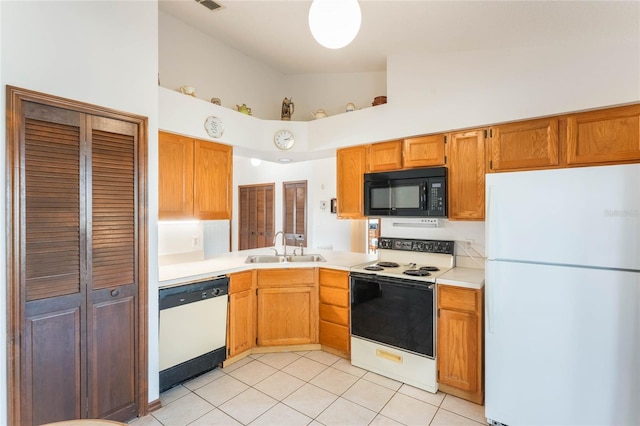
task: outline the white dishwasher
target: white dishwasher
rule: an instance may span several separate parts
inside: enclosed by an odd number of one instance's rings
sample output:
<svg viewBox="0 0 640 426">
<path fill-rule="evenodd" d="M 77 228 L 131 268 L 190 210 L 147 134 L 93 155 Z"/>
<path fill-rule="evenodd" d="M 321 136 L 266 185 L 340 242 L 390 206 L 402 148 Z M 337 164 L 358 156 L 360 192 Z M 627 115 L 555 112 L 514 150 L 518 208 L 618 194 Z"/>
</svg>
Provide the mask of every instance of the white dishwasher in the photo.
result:
<svg viewBox="0 0 640 426">
<path fill-rule="evenodd" d="M 226 338 L 229 279 L 225 275 L 201 281 L 188 283 L 159 290 L 159 353 L 160 387 L 161 392 L 212 369 L 219 365 L 226 358 Z"/>
</svg>

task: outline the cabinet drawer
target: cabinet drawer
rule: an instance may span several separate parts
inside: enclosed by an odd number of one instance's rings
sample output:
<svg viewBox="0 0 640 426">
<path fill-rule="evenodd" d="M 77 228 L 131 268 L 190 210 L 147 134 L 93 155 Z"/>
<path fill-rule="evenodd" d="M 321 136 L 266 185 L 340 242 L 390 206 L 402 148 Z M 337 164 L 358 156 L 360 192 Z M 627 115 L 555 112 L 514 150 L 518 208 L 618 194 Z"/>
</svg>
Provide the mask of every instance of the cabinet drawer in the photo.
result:
<svg viewBox="0 0 640 426">
<path fill-rule="evenodd" d="M 346 289 L 349 289 L 349 273 L 346 271 L 342 271 L 330 269 L 321 268 L 319 271 L 319 284 L 322 286 L 328 286 Z"/>
<path fill-rule="evenodd" d="M 349 295 L 347 291 L 342 289 L 338 289 L 329 287 L 324 287 L 324 286 L 320 288 L 320 302 L 323 303 L 345 307 L 349 307 Z"/>
<path fill-rule="evenodd" d="M 319 316 L 321 320 L 323 320 L 340 325 L 347 326 L 348 328 L 349 322 L 349 309 L 332 305 L 328 305 L 321 302 L 319 310 Z"/>
<path fill-rule="evenodd" d="M 445 309 L 449 309 L 474 313 L 480 311 L 480 291 L 476 290 L 452 286 L 440 285 L 438 288 L 438 308 Z"/>
<path fill-rule="evenodd" d="M 234 273 L 229 275 L 230 279 L 229 286 L 229 293 L 232 294 L 252 289 L 253 277 L 253 271 L 246 271 L 244 272 Z"/>
<path fill-rule="evenodd" d="M 291 269 L 265 269 L 257 271 L 257 283 L 258 287 L 285 287 L 299 285 L 314 285 L 314 268 L 293 268 Z"/>
<path fill-rule="evenodd" d="M 338 325 L 320 320 L 320 344 L 348 353 L 350 346 L 350 335 L 348 327 Z"/>
</svg>

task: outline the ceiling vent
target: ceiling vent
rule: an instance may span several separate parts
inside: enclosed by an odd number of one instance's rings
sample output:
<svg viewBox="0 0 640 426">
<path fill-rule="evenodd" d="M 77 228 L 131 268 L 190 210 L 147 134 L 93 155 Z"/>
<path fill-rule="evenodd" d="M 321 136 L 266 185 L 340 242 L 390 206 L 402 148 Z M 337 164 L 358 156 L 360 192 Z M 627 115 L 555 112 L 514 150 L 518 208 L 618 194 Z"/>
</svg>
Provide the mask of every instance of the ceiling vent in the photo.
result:
<svg viewBox="0 0 640 426">
<path fill-rule="evenodd" d="M 214 11 L 222 8 L 222 5 L 218 3 L 211 0 L 194 0 L 197 2 L 209 9 L 209 10 Z"/>
</svg>

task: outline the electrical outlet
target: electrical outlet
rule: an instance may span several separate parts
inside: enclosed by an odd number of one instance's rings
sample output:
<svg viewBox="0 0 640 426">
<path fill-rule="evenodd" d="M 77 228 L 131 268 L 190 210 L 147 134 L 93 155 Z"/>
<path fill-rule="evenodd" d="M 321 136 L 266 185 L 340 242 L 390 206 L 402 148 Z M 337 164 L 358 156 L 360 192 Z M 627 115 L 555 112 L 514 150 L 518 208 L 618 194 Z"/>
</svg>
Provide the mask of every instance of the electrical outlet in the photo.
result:
<svg viewBox="0 0 640 426">
<path fill-rule="evenodd" d="M 468 240 L 464 240 L 464 246 L 466 249 L 470 249 L 472 248 L 473 240 L 471 239 L 466 239 Z"/>
</svg>

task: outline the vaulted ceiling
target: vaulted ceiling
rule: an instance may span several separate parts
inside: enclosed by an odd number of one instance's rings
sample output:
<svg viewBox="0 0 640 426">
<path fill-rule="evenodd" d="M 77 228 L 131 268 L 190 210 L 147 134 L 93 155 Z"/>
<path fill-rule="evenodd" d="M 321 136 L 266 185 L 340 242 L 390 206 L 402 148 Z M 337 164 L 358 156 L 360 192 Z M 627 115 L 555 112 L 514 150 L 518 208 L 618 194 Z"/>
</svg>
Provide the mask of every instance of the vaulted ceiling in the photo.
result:
<svg viewBox="0 0 640 426">
<path fill-rule="evenodd" d="M 308 13 L 311 0 L 214 0 L 222 6 L 213 12 L 195 0 L 164 0 L 159 2 L 160 9 L 228 45 L 286 74 L 382 71 L 386 70 L 386 58 L 390 55 L 407 52 L 435 52 L 511 48 L 547 45 L 560 41 L 591 40 L 614 37 L 640 37 L 640 33 L 630 34 L 628 28 L 637 28 L 640 17 L 640 1 L 449 1 L 361 0 L 362 24 L 359 34 L 351 44 L 341 50 L 330 50 L 319 45 L 313 38 L 308 28 Z"/>
</svg>

